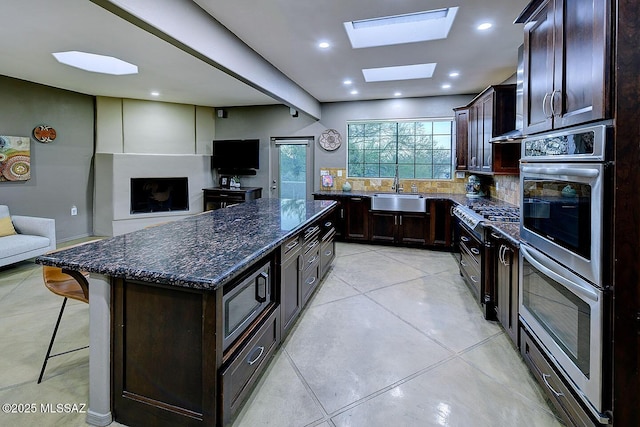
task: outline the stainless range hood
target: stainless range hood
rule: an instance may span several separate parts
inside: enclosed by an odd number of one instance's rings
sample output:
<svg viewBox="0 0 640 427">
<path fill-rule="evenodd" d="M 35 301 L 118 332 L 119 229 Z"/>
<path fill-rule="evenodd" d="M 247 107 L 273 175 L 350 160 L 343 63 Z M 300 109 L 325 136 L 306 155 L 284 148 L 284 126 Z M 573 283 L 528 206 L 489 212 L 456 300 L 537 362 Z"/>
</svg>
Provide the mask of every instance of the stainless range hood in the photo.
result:
<svg viewBox="0 0 640 427">
<path fill-rule="evenodd" d="M 494 144 L 515 143 L 519 143 L 527 136 L 522 134 L 523 124 L 523 114 L 524 104 L 523 106 L 524 99 L 523 95 L 524 77 L 524 63 L 523 44 L 518 49 L 518 62 L 516 76 L 516 84 L 515 129 L 502 135 L 492 138 L 489 142 Z"/>
</svg>

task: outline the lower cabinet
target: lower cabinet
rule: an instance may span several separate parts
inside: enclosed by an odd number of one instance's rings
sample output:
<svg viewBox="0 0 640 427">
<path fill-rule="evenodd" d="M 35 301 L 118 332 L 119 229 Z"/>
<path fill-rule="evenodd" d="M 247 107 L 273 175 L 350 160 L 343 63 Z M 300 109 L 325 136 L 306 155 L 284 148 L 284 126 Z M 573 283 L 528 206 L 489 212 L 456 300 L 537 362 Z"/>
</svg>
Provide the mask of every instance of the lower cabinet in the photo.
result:
<svg viewBox="0 0 640 427">
<path fill-rule="evenodd" d="M 452 214 L 453 201 L 444 199 L 442 200 L 433 200 L 429 201 L 428 209 L 429 219 L 429 237 L 428 246 L 439 247 L 445 249 L 451 249 L 455 246 L 453 212 Z"/>
<path fill-rule="evenodd" d="M 433 199 L 428 201 L 426 213 L 404 212 L 371 211 L 371 197 L 341 193 L 332 194 L 322 193 L 313 195 L 316 200 L 335 200 L 339 205 L 332 215 L 331 219 L 335 232 L 335 239 L 356 242 L 366 242 L 430 247 L 448 250 L 454 250 L 456 243 L 454 234 L 455 229 L 452 212 L 453 201 L 446 199 Z"/>
<path fill-rule="evenodd" d="M 300 237 L 296 236 L 286 241 L 280 248 L 280 259 L 279 263 L 280 279 L 280 301 L 282 322 L 281 323 L 283 334 L 287 332 L 293 324 L 297 317 L 301 309 L 300 280 L 302 269 L 302 263 Z"/>
<path fill-rule="evenodd" d="M 525 362 L 539 383 L 542 389 L 567 426 L 579 427 L 600 425 L 591 418 L 578 399 L 574 395 L 570 388 L 566 385 L 560 375 L 544 355 L 542 351 L 534 340 L 529 334 L 526 329 L 521 328 L 520 336 L 521 338 L 520 348 L 521 354 Z"/>
<path fill-rule="evenodd" d="M 519 342 L 518 337 L 519 330 L 518 323 L 518 278 L 519 270 L 518 261 L 519 255 L 517 247 L 509 242 L 497 233 L 491 232 L 492 245 L 494 248 L 494 261 L 493 265 L 494 277 L 494 303 L 495 315 L 515 345 L 518 346 Z"/>
<path fill-rule="evenodd" d="M 400 213 L 380 211 L 371 211 L 369 216 L 370 230 L 370 242 L 395 243 L 414 246 L 425 246 L 429 240 L 429 230 L 428 215 L 421 213 Z"/>
<path fill-rule="evenodd" d="M 350 197 L 343 200 L 344 210 L 345 234 L 345 239 L 352 241 L 369 241 L 369 228 L 368 224 L 369 212 L 371 201 L 370 197 Z"/>
<path fill-rule="evenodd" d="M 229 425 L 251 391 L 260 374 L 266 367 L 271 356 L 279 345 L 281 336 L 280 319 L 280 309 L 276 308 L 254 335 L 238 352 L 236 356 L 225 366 L 221 367 L 219 377 L 220 381 L 218 397 L 221 411 L 219 413 L 220 421 L 219 425 Z"/>
</svg>

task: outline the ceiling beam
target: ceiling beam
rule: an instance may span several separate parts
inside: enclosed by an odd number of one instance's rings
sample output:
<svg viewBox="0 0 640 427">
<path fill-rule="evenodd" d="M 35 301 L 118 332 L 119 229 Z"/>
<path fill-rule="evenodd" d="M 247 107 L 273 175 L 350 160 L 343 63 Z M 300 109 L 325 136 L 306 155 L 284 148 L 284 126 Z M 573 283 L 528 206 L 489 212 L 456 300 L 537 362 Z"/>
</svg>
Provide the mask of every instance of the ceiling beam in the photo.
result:
<svg viewBox="0 0 640 427">
<path fill-rule="evenodd" d="M 192 1 L 158 0 L 90 0 L 94 3 L 195 57 L 226 73 L 290 107 L 307 114 L 316 119 L 320 119 L 321 109 L 319 101 L 291 80 L 265 59 L 245 44 L 235 35 Z"/>
</svg>

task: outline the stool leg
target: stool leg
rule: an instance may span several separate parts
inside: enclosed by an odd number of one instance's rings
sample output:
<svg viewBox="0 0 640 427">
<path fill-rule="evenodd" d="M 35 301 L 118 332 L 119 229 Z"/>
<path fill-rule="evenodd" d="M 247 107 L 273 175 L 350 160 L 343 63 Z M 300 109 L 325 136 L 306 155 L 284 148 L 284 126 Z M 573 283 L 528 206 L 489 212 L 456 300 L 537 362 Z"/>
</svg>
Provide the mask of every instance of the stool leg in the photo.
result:
<svg viewBox="0 0 640 427">
<path fill-rule="evenodd" d="M 65 297 L 62 304 L 56 324 L 53 333 L 42 367 L 37 383 L 41 383 L 50 354 L 54 343 L 57 332 L 67 301 L 67 297 Z"/>
</svg>

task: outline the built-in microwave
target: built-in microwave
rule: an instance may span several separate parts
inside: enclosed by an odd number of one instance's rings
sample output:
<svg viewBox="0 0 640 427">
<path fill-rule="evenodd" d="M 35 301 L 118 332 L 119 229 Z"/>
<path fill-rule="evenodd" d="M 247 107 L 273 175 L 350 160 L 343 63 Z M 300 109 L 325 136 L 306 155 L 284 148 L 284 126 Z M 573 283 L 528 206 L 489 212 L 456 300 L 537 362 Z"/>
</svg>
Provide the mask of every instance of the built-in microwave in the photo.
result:
<svg viewBox="0 0 640 427">
<path fill-rule="evenodd" d="M 235 286 L 224 288 L 222 302 L 223 332 L 223 349 L 226 350 L 239 336 L 243 334 L 252 323 L 272 302 L 272 286 L 270 273 L 271 269 L 270 262 L 266 262 L 247 276 L 239 280 Z"/>
</svg>

